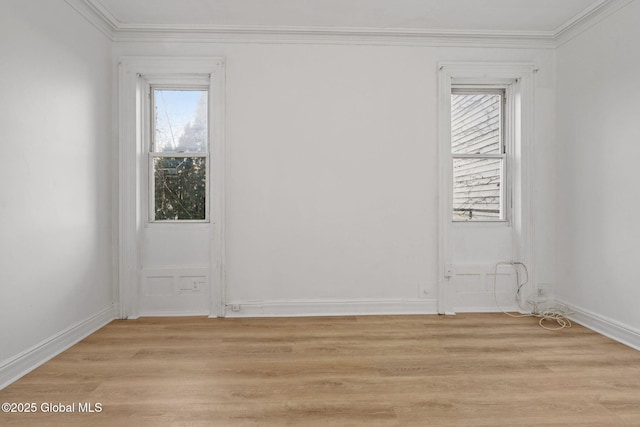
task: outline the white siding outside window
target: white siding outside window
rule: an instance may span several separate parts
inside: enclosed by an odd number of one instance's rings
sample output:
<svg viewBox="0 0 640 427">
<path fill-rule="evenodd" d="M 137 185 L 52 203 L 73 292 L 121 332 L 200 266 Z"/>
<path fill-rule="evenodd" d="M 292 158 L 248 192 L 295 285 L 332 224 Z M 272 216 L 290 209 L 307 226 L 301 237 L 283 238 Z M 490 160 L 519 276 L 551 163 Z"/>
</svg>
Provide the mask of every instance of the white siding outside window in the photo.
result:
<svg viewBox="0 0 640 427">
<path fill-rule="evenodd" d="M 453 205 L 452 220 L 457 221 L 506 221 L 505 208 L 505 183 L 506 153 L 504 139 L 504 102 L 505 98 L 504 89 L 453 88 L 451 96 L 451 148 L 453 167 L 453 190 L 452 199 Z"/>
</svg>

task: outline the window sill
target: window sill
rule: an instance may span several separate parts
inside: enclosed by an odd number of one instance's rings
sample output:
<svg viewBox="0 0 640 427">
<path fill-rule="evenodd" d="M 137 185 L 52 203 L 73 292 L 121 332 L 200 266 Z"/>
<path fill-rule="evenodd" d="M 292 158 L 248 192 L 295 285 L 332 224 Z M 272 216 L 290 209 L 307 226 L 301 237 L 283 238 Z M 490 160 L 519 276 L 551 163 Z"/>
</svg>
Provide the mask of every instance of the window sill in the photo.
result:
<svg viewBox="0 0 640 427">
<path fill-rule="evenodd" d="M 499 221 L 452 221 L 453 227 L 468 228 L 466 227 L 476 226 L 484 228 L 498 227 L 502 228 L 506 228 L 511 227 L 511 222 L 508 220 L 501 220 Z"/>
<path fill-rule="evenodd" d="M 145 223 L 145 228 L 165 228 L 163 229 L 179 228 L 187 226 L 190 228 L 209 228 L 213 224 L 209 221 L 190 220 L 192 221 L 184 220 L 186 221 L 149 221 Z"/>
</svg>

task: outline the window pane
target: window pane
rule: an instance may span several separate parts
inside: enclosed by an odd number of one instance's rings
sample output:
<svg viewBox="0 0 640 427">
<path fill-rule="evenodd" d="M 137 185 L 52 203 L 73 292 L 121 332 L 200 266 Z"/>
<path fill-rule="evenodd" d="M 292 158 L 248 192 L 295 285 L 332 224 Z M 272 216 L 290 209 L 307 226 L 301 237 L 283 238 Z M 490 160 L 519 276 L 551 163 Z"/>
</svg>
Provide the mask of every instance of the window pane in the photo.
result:
<svg viewBox="0 0 640 427">
<path fill-rule="evenodd" d="M 503 219 L 501 208 L 501 177 L 503 159 L 471 158 L 453 158 L 453 220 L 459 221 L 472 220 L 496 220 Z"/>
<path fill-rule="evenodd" d="M 451 118 L 452 154 L 501 154 L 501 114 L 502 96 L 498 94 L 451 94 Z"/>
<path fill-rule="evenodd" d="M 154 157 L 153 162 L 154 175 L 155 215 L 155 220 L 206 220 L 205 210 L 206 202 L 206 157 Z"/>
<path fill-rule="evenodd" d="M 176 90 L 154 89 L 154 131 L 153 152 L 207 152 L 208 128 L 208 92 L 204 90 Z"/>
</svg>

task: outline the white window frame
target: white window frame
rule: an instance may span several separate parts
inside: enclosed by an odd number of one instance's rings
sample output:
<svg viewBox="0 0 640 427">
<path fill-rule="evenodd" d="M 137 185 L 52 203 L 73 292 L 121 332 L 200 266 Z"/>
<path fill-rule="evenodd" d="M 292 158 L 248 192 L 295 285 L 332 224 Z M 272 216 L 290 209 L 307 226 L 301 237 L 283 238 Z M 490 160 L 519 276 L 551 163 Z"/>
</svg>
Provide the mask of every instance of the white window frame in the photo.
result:
<svg viewBox="0 0 640 427">
<path fill-rule="evenodd" d="M 148 76 L 142 75 L 144 92 L 148 95 L 143 115 L 145 117 L 144 136 L 145 151 L 148 155 L 146 175 L 147 183 L 147 203 L 145 207 L 146 213 L 145 217 L 148 218 L 148 225 L 155 224 L 198 224 L 210 222 L 210 154 L 212 142 L 211 122 L 212 98 L 210 88 L 211 83 L 209 75 L 194 76 L 190 75 L 152 75 Z M 207 141 L 207 152 L 170 152 L 162 153 L 153 151 L 155 128 L 154 111 L 155 101 L 153 93 L 154 89 L 179 90 L 206 90 L 208 94 Z M 162 157 L 200 157 L 205 158 L 206 175 L 205 180 L 205 218 L 193 220 L 180 219 L 176 220 L 155 220 L 155 177 L 153 165 L 154 159 Z"/>
<path fill-rule="evenodd" d="M 456 84 L 452 82 L 451 89 L 451 94 L 488 94 L 501 96 L 500 139 L 500 154 L 479 154 L 473 153 L 467 154 L 453 153 L 451 144 L 448 146 L 451 153 L 451 162 L 455 159 L 498 159 L 502 160 L 500 178 L 500 217 L 495 219 L 484 219 L 480 220 L 464 219 L 457 220 L 453 218 L 453 199 L 451 206 L 451 220 L 455 223 L 509 223 L 511 215 L 510 187 L 511 188 L 509 169 L 512 142 L 512 136 L 508 130 L 512 127 L 511 120 L 514 114 L 508 114 L 507 107 L 514 104 L 513 100 L 508 101 L 508 97 L 511 92 L 508 85 L 476 84 Z M 451 189 L 453 197 L 453 174 Z"/>
<path fill-rule="evenodd" d="M 138 56 L 134 57 L 120 57 L 118 65 L 118 173 L 114 173 L 114 184 L 119 197 L 117 221 L 118 237 L 117 242 L 117 280 L 114 284 L 114 300 L 119 309 L 119 317 L 123 319 L 134 319 L 138 317 L 138 296 L 141 284 L 141 266 L 142 230 L 146 227 L 203 227 L 211 231 L 210 248 L 210 288 L 209 317 L 224 316 L 225 298 L 225 145 L 225 133 L 225 62 L 223 57 L 168 57 Z M 147 213 L 148 169 L 146 138 L 145 134 L 149 128 L 146 97 L 145 82 L 160 78 L 167 84 L 172 80 L 175 85 L 183 84 L 185 78 L 203 78 L 208 77 L 209 93 L 209 176 L 209 223 L 188 225 L 180 223 L 168 225 L 149 222 Z"/>
<path fill-rule="evenodd" d="M 438 75 L 439 204 L 438 269 L 438 312 L 442 314 L 455 314 L 452 305 L 451 277 L 453 276 L 451 238 L 453 227 L 512 227 L 513 245 L 512 259 L 525 263 L 528 267 L 529 275 L 529 286 L 536 286 L 534 231 L 535 220 L 532 199 L 534 193 L 533 166 L 535 139 L 535 75 L 537 71 L 535 64 L 526 63 L 474 62 L 442 62 L 437 65 Z M 509 166 L 506 179 L 509 183 L 509 221 L 497 222 L 469 221 L 452 222 L 452 192 L 453 178 L 451 148 L 451 91 L 453 86 L 499 86 L 507 88 L 507 104 L 512 101 L 505 112 L 507 124 L 505 131 L 509 134 L 507 142 L 507 150 Z"/>
</svg>

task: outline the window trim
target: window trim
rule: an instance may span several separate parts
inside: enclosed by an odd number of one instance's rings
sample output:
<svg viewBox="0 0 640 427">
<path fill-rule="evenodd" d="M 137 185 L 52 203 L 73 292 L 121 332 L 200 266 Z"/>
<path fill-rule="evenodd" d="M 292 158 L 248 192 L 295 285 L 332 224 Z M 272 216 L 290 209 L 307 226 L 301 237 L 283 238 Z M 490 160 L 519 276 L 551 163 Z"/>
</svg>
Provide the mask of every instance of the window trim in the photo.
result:
<svg viewBox="0 0 640 427">
<path fill-rule="evenodd" d="M 209 317 L 225 316 L 225 261 L 226 257 L 225 182 L 225 57 L 145 56 L 120 56 L 118 60 L 118 96 L 117 100 L 118 120 L 118 139 L 117 150 L 114 154 L 118 160 L 118 172 L 113 174 L 113 185 L 117 190 L 118 198 L 117 215 L 113 217 L 118 231 L 117 242 L 117 279 L 114 283 L 114 299 L 119 307 L 119 319 L 134 319 L 139 317 L 138 297 L 140 288 L 142 260 L 140 256 L 144 227 L 157 225 L 147 223 L 144 196 L 146 181 L 144 170 L 146 166 L 143 132 L 148 119 L 144 113 L 145 95 L 143 74 L 147 80 L 157 75 L 168 76 L 209 76 L 210 108 L 209 115 L 210 133 L 211 171 L 209 178 L 211 184 L 210 199 L 210 224 L 194 224 L 188 226 L 201 228 L 211 233 L 210 245 L 210 282 Z M 161 227 L 183 228 L 184 224 L 166 224 Z"/>
<path fill-rule="evenodd" d="M 513 229 L 513 251 L 512 258 L 527 264 L 529 271 L 529 286 L 536 287 L 536 282 L 533 196 L 534 194 L 533 171 L 533 161 L 535 153 L 535 83 L 538 70 L 536 64 L 523 62 L 454 62 L 439 62 L 435 71 L 438 81 L 438 165 L 439 187 L 438 208 L 439 212 L 438 231 L 438 314 L 455 314 L 452 304 L 452 292 L 450 280 L 453 274 L 451 243 L 453 226 L 468 229 L 472 227 L 506 227 L 505 223 L 468 222 L 464 224 L 451 222 L 451 191 L 450 130 L 451 86 L 468 84 L 505 85 L 511 84 L 508 97 L 516 101 L 508 110 L 507 114 L 514 114 L 511 121 L 513 125 L 508 129 L 513 145 L 511 149 L 512 158 L 509 179 L 512 184 L 511 191 L 511 222 L 508 226 Z"/>
</svg>

